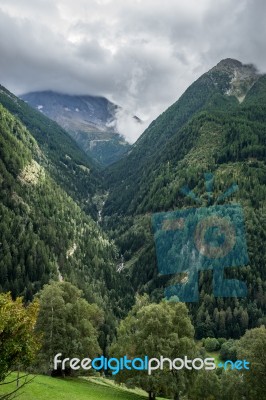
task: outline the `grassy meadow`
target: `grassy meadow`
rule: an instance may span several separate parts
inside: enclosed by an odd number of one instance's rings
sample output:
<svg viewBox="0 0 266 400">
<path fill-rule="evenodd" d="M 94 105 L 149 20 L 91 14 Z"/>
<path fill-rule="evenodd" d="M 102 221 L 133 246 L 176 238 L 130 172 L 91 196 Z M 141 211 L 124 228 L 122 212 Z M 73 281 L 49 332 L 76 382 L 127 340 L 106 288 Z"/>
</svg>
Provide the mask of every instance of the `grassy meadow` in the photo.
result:
<svg viewBox="0 0 266 400">
<path fill-rule="evenodd" d="M 17 394 L 19 394 L 18 399 L 23 400 L 87 400 L 140 400 L 147 399 L 147 394 L 141 390 L 130 390 L 122 386 L 116 385 L 112 380 L 94 377 L 92 378 L 70 378 L 64 379 L 54 378 L 47 376 L 37 375 L 32 381 L 21 389 Z M 2 394 L 15 390 L 16 386 L 16 381 L 13 384 L 0 386 L 0 399 Z M 14 372 L 7 380 L 12 380 L 16 378 L 16 374 Z"/>
</svg>

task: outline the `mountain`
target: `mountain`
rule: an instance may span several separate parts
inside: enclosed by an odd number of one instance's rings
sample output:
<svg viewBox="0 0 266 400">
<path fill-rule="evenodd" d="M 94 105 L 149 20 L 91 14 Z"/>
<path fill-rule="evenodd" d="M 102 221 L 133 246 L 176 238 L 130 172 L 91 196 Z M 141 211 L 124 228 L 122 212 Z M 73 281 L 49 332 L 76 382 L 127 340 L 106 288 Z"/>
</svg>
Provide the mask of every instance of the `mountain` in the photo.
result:
<svg viewBox="0 0 266 400">
<path fill-rule="evenodd" d="M 46 158 L 37 143 L 24 126 L 1 105 L 0 110 L 1 148 L 1 167 L 0 172 L 1 182 L 1 285 L 4 290 L 11 290 L 14 296 L 23 293 L 28 300 L 44 284 L 57 275 L 65 277 L 69 274 L 77 275 L 80 267 L 74 265 L 78 262 L 76 254 L 81 251 L 82 231 L 91 236 L 90 230 L 97 238 L 101 234 L 97 226 L 54 181 L 45 167 L 41 165 L 41 160 Z"/>
<path fill-rule="evenodd" d="M 0 103 L 24 124 L 38 143 L 43 155 L 40 162 L 43 167 L 47 168 L 52 177 L 67 193 L 75 201 L 79 204 L 79 206 L 92 216 L 97 217 L 97 208 L 93 199 L 98 192 L 101 186 L 101 175 L 95 162 L 86 155 L 64 129 L 47 117 L 31 107 L 11 93 L 4 87 L 0 85 Z"/>
<path fill-rule="evenodd" d="M 216 101 L 217 107 L 236 104 L 242 101 L 249 90 L 260 77 L 253 65 L 243 65 L 237 60 L 227 59 L 222 61 L 216 66 L 202 76 L 186 90 L 179 100 L 166 110 L 161 116 L 154 120 L 133 146 L 128 157 L 122 160 L 107 170 L 107 180 L 110 187 L 114 188 L 106 205 L 106 212 L 110 207 L 117 212 L 135 212 L 143 198 L 143 190 L 151 176 L 156 176 L 156 172 L 162 161 L 167 159 L 169 150 L 171 153 L 171 157 L 176 161 L 182 158 L 188 150 L 194 146 L 195 142 L 191 134 L 182 135 L 182 128 L 198 113 L 215 106 Z M 149 187 L 153 182 L 149 182 Z"/>
<path fill-rule="evenodd" d="M 265 250 L 266 224 L 265 199 L 266 191 L 266 75 L 259 74 L 253 65 L 244 65 L 237 60 L 225 59 L 193 83 L 178 100 L 153 122 L 133 146 L 129 155 L 107 169 L 105 179 L 109 194 L 103 211 L 105 226 L 117 244 L 122 255 L 124 272 L 130 275 L 133 288 L 138 292 L 149 292 L 155 301 L 163 297 L 164 288 L 186 278 L 179 275 L 160 275 L 158 272 L 151 218 L 155 212 L 165 212 L 198 207 L 188 188 L 193 189 L 195 196 L 204 205 L 208 204 L 209 195 L 206 190 L 203 174 L 212 173 L 214 177 L 213 188 L 214 199 L 220 198 L 220 204 L 226 207 L 236 202 L 241 205 L 246 223 L 246 235 L 248 246 L 249 264 L 242 268 L 227 268 L 225 276 L 247 282 L 248 296 L 244 298 L 215 298 L 212 291 L 212 271 L 199 272 L 200 301 L 190 306 L 198 338 L 209 336 L 222 337 L 238 337 L 245 332 L 246 328 L 255 326 L 265 320 L 266 296 L 265 274 L 266 254 Z M 239 189 L 237 192 L 228 192 L 228 197 L 221 196 L 227 189 L 237 184 Z M 184 192 L 190 195 L 185 197 Z"/>
<path fill-rule="evenodd" d="M 23 100 L 56 122 L 68 132 L 83 150 L 99 163 L 104 165 L 108 165 L 118 160 L 129 150 L 130 146 L 118 132 L 116 127 L 117 121 L 116 114 L 120 108 L 105 98 L 104 97 L 67 95 L 50 91 L 42 91 L 28 93 L 21 96 Z"/>
<path fill-rule="evenodd" d="M 199 271 L 199 302 L 189 304 L 197 338 L 208 337 L 239 337 L 247 330 L 265 322 L 266 295 L 265 274 L 266 254 L 265 249 L 266 227 L 265 199 L 266 195 L 266 75 L 259 74 L 254 66 L 243 64 L 235 60 L 225 59 L 192 84 L 180 98 L 150 125 L 126 156 L 100 173 L 98 167 L 79 147 L 63 128 L 0 86 L 0 212 L 1 291 L 11 290 L 13 295 L 23 294 L 28 301 L 51 278 L 69 280 L 82 289 L 88 301 L 95 301 L 109 311 L 108 324 L 114 328 L 114 314 L 120 318 L 133 305 L 135 293 L 149 293 L 153 301 L 159 301 L 164 295 L 165 287 L 186 281 L 187 276 L 183 274 L 159 274 L 157 264 L 152 225 L 153 214 L 159 212 L 190 212 L 201 201 L 204 207 L 218 199 L 222 209 L 231 209 L 236 201 L 243 211 L 249 260 L 240 268 L 235 267 L 226 269 L 224 277 L 247 282 L 247 297 L 214 297 L 212 283 L 213 270 Z M 211 197 L 210 180 L 204 181 L 212 173 L 214 178 Z M 240 254 L 234 254 L 233 265 L 239 265 Z M 239 191 L 226 191 L 231 187 L 236 188 L 237 183 Z M 111 330 L 106 326 L 106 338 Z M 188 188 L 193 189 L 194 199 Z M 101 217 L 95 221 L 99 212 Z"/>
<path fill-rule="evenodd" d="M 31 301 L 34 295 L 47 283 L 52 279 L 70 281 L 82 290 L 87 300 L 99 304 L 106 312 L 106 316 L 110 321 L 107 329 L 110 335 L 115 319 L 114 314 L 120 317 L 125 308 L 125 298 L 132 290 L 124 279 L 116 273 L 117 250 L 114 244 L 103 231 L 99 224 L 88 214 L 88 209 L 83 210 L 83 195 L 90 193 L 90 185 L 92 171 L 87 171 L 91 166 L 87 161 L 86 156 L 57 124 L 32 109 L 13 95 L 1 87 L 0 106 L 0 252 L 0 291 L 11 291 L 13 297 L 23 295 L 26 301 Z M 14 113 L 9 112 L 1 103 L 7 103 Z M 17 114 L 26 122 L 30 130 L 22 123 Z M 78 192 L 83 183 L 84 189 L 82 193 Z M 76 190 L 77 194 L 72 196 Z"/>
</svg>

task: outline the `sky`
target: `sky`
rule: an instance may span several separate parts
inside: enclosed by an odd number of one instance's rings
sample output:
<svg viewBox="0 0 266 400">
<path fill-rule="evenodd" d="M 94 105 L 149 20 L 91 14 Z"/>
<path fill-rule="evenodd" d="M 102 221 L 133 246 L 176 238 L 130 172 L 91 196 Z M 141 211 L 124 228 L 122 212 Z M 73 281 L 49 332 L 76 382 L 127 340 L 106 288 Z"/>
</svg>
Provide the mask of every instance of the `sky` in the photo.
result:
<svg viewBox="0 0 266 400">
<path fill-rule="evenodd" d="M 52 90 L 70 94 L 86 94 L 104 96 L 123 107 L 118 116 L 118 129 L 132 143 L 137 139 L 146 126 L 176 100 L 192 82 L 223 59 L 230 57 L 246 63 L 254 63 L 262 73 L 266 71 L 266 53 L 265 48 L 266 26 L 266 1 L 260 0 L 85 0 L 0 0 L 0 83 L 17 95 L 31 91 L 42 90 Z M 135 114 L 145 122 L 141 125 L 136 123 L 130 116 Z"/>
</svg>

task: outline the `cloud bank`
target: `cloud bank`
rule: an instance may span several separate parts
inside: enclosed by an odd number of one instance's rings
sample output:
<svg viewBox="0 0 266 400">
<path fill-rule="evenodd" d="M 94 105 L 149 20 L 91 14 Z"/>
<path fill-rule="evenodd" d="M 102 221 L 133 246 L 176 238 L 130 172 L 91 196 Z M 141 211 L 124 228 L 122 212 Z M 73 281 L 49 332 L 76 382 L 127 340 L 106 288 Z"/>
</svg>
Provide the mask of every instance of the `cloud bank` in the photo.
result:
<svg viewBox="0 0 266 400">
<path fill-rule="evenodd" d="M 37 90 L 52 90 L 70 94 L 88 94 L 104 96 L 123 107 L 132 115 L 137 115 L 146 122 L 142 127 L 124 114 L 119 116 L 120 131 L 132 142 L 136 140 L 146 125 L 179 97 L 189 85 L 203 73 L 224 58 L 231 57 L 246 63 L 254 62 L 261 71 L 266 71 L 265 43 L 266 31 L 266 2 L 262 0 L 244 0 L 240 2 L 233 0 L 186 0 L 75 0 L 0 0 L 0 83 L 16 94 Z"/>
</svg>

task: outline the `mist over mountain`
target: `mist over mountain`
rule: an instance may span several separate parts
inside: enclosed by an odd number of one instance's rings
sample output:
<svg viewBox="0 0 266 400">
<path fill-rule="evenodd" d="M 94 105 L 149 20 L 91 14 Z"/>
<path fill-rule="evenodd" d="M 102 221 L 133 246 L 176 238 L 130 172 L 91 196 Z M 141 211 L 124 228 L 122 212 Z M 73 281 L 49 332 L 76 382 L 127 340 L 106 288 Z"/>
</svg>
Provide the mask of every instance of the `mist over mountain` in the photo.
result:
<svg viewBox="0 0 266 400">
<path fill-rule="evenodd" d="M 89 96 L 77 96 L 58 93 L 51 91 L 44 91 L 40 92 L 34 92 L 25 94 L 21 96 L 22 99 L 45 115 L 55 121 L 68 132 L 83 150 L 99 163 L 104 165 L 108 165 L 118 160 L 129 150 L 130 146 L 123 136 L 118 132 L 117 121 L 117 114 L 122 112 L 121 108 L 103 97 Z"/>
<path fill-rule="evenodd" d="M 187 148 L 184 153 L 183 144 L 188 148 L 194 147 L 197 137 L 192 137 L 181 130 L 197 113 L 214 107 L 222 109 L 224 105 L 233 106 L 242 103 L 249 91 L 258 79 L 262 77 L 253 65 L 244 65 L 239 61 L 231 59 L 225 59 L 220 62 L 208 72 L 203 75 L 187 89 L 177 102 L 172 105 L 155 120 L 149 126 L 133 146 L 128 157 L 116 164 L 107 171 L 107 180 L 110 176 L 110 186 L 115 185 L 117 192 L 122 193 L 119 197 L 119 204 L 117 203 L 120 213 L 123 209 L 130 213 L 132 209 L 131 205 L 138 199 L 138 201 L 143 201 L 143 194 L 138 197 L 136 195 L 143 179 L 145 185 L 151 176 L 154 176 L 162 163 L 167 159 L 169 162 L 178 160 L 185 156 Z M 112 193 L 109 198 L 109 205 L 112 201 Z M 135 207 L 139 207 L 139 203 L 132 206 Z M 170 151 L 171 156 L 167 155 Z"/>
</svg>

